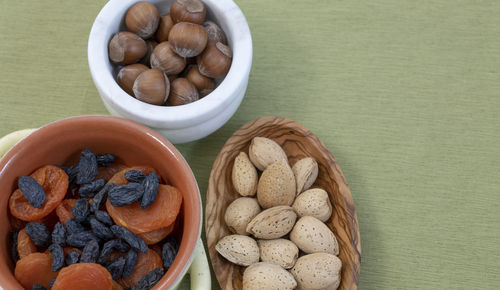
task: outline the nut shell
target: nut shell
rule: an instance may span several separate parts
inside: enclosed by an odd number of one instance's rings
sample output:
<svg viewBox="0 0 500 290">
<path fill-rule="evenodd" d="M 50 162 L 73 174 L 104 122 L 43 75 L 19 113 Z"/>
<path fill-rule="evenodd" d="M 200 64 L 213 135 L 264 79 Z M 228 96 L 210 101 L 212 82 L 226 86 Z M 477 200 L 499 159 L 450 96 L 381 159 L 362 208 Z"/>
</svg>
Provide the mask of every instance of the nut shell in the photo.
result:
<svg viewBox="0 0 500 290">
<path fill-rule="evenodd" d="M 216 42 L 220 42 L 227 45 L 227 39 L 224 32 L 223 31 L 217 24 L 211 21 L 205 21 L 202 26 L 206 29 L 208 41 Z"/>
<path fill-rule="evenodd" d="M 172 19 L 174 23 L 183 22 L 189 22 L 197 24 L 202 24 L 206 17 L 206 8 L 202 1 L 198 0 L 177 0 L 172 3 L 170 8 L 170 12 Z"/>
<path fill-rule="evenodd" d="M 269 208 L 274 206 L 283 205 L 291 206 L 294 201 L 296 194 L 295 178 L 293 174 L 292 170 L 286 162 L 282 160 L 274 163 L 267 167 L 262 174 L 259 180 L 257 190 L 257 198 L 260 205 L 264 208 Z"/>
<path fill-rule="evenodd" d="M 196 66 L 192 66 L 186 75 L 186 78 L 192 83 L 193 83 L 198 90 L 200 94 L 200 97 L 203 97 L 207 95 L 212 92 L 215 88 L 215 81 L 211 78 L 205 76 L 200 73 L 198 67 Z"/>
<path fill-rule="evenodd" d="M 108 52 L 110 60 L 114 63 L 120 65 L 126 65 L 135 63 L 142 58 L 143 58 L 147 51 L 147 47 L 145 41 L 141 38 L 135 34 L 127 31 L 123 31 L 115 34 L 110 41 L 108 48 Z"/>
<path fill-rule="evenodd" d="M 238 156 L 235 158 L 232 171 L 232 182 L 235 189 L 241 196 L 253 196 L 257 193 L 258 177 L 257 171 L 253 165 L 245 152 L 240 152 Z"/>
<path fill-rule="evenodd" d="M 117 82 L 123 90 L 129 94 L 129 95 L 134 96 L 133 89 L 134 82 L 141 73 L 149 69 L 148 67 L 142 64 L 136 63 L 138 64 L 134 64 L 128 65 L 122 68 L 119 72 L 117 76 Z"/>
<path fill-rule="evenodd" d="M 298 289 L 337 289 L 341 280 L 341 273 L 342 263 L 340 259 L 333 255 L 325 253 L 315 253 L 313 254 L 305 255 L 299 258 L 290 272 L 292 273 L 298 285 Z"/>
<path fill-rule="evenodd" d="M 265 262 L 259 262 L 248 267 L 243 274 L 242 290 L 260 290 L 264 289 L 269 290 L 292 290 L 298 285 L 293 275 L 278 265 L 273 263 Z"/>
<path fill-rule="evenodd" d="M 137 78 L 134 83 L 133 88 L 134 96 L 139 100 L 151 104 L 156 105 L 160 105 L 164 104 L 167 99 L 169 95 L 170 85 L 168 78 L 165 73 L 160 70 L 156 69 L 150 69 L 141 73 Z"/>
<path fill-rule="evenodd" d="M 262 239 L 275 239 L 280 238 L 288 234 L 293 227 L 297 216 L 291 207 L 287 206 L 277 206 L 263 211 L 253 218 L 247 226 L 246 231 L 254 236 L 254 237 Z"/>
<path fill-rule="evenodd" d="M 262 137 L 254 137 L 251 142 L 249 149 L 249 157 L 252 162 L 258 169 L 262 171 L 272 164 L 278 161 L 282 160 L 288 162 L 287 156 L 279 144 L 272 140 L 268 138 Z"/>
<path fill-rule="evenodd" d="M 167 75 L 174 75 L 179 73 L 183 70 L 186 65 L 186 60 L 182 57 L 176 54 L 172 49 L 169 42 L 165 41 L 157 45 L 154 49 L 150 59 L 151 68 L 155 68 L 163 70 Z"/>
<path fill-rule="evenodd" d="M 294 243 L 289 240 L 285 239 L 275 239 L 273 240 L 259 240 L 258 243 L 259 248 L 261 261 L 266 262 L 271 262 L 277 264 L 286 269 L 289 269 L 293 267 L 298 257 L 299 252 L 298 248 Z"/>
<path fill-rule="evenodd" d="M 170 95 L 168 99 L 168 105 L 172 106 L 176 106 L 188 104 L 195 101 L 199 99 L 199 95 L 197 90 L 195 86 L 185 78 L 176 78 L 171 84 Z"/>
<path fill-rule="evenodd" d="M 261 209 L 256 199 L 248 197 L 240 197 L 232 202 L 226 209 L 224 217 L 225 222 L 229 229 L 234 233 L 242 235 L 250 235 L 246 232 L 246 228 L 248 224 L 255 216 L 261 212 Z"/>
<path fill-rule="evenodd" d="M 158 42 L 168 41 L 168 36 L 170 31 L 174 24 L 173 20 L 171 19 L 170 14 L 165 14 L 160 17 L 160 21 L 158 27 L 158 28 L 155 34 L 155 37 Z"/>
<path fill-rule="evenodd" d="M 172 27 L 169 33 L 168 38 L 170 44 L 173 50 L 179 55 L 183 57 L 193 57 L 199 55 L 205 48 L 207 44 L 207 34 L 204 28 L 200 25 L 187 22 L 179 22 Z"/>
<path fill-rule="evenodd" d="M 290 240 L 296 244 L 299 249 L 308 254 L 314 253 L 323 252 L 335 255 L 338 255 L 339 251 L 338 243 L 336 238 L 332 231 L 322 222 L 316 218 L 309 216 L 304 216 L 298 220 L 290 234 Z"/>
<path fill-rule="evenodd" d="M 296 162 L 292 168 L 294 174 L 296 179 L 297 185 L 297 195 L 304 191 L 310 188 L 315 181 L 318 175 L 318 165 L 315 159 L 310 157 L 306 157 Z"/>
<path fill-rule="evenodd" d="M 259 262 L 259 249 L 256 241 L 250 237 L 241 235 L 230 235 L 224 237 L 216 244 L 215 249 L 225 258 L 231 262 L 237 265 L 246 266 Z"/>
<path fill-rule="evenodd" d="M 156 7 L 152 4 L 143 0 L 142 2 L 138 2 L 131 7 L 130 7 L 125 16 L 125 24 L 128 30 L 136 34 L 144 39 L 150 38 L 155 32 L 159 24 L 160 18 L 159 12 Z"/>
<path fill-rule="evenodd" d="M 323 222 L 325 222 L 331 217 L 332 211 L 332 206 L 328 194 L 325 190 L 318 188 L 314 188 L 305 191 L 297 196 L 292 206 L 298 215 L 299 217 L 308 216 L 312 216 L 318 219 Z"/>
<path fill-rule="evenodd" d="M 197 62 L 199 67 L 200 73 L 208 77 L 214 78 L 218 78 L 223 77 L 227 74 L 231 66 L 232 58 L 232 53 L 230 47 L 220 42 L 215 43 L 213 42 L 208 42 L 205 49 L 201 54 L 197 56 Z"/>
</svg>

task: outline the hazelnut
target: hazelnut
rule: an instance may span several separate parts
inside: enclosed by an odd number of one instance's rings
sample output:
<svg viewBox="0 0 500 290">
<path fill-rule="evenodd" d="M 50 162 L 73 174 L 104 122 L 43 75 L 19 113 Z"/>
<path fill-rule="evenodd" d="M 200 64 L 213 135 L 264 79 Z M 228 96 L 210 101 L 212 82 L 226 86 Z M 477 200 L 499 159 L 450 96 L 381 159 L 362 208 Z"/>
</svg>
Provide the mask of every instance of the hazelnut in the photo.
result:
<svg viewBox="0 0 500 290">
<path fill-rule="evenodd" d="M 155 32 L 159 24 L 160 18 L 159 12 L 156 7 L 152 4 L 148 2 L 138 2 L 131 7 L 130 7 L 125 16 L 125 23 L 128 30 L 136 34 L 144 39 L 151 37 Z"/>
<path fill-rule="evenodd" d="M 168 98 L 168 105 L 177 106 L 187 104 L 195 101 L 199 99 L 199 95 L 197 90 L 195 86 L 191 82 L 185 78 L 176 78 L 171 84 L 170 94 Z"/>
<path fill-rule="evenodd" d="M 133 87 L 134 96 L 139 100 L 151 104 L 156 105 L 160 105 L 164 104 L 167 99 L 169 95 L 170 89 L 170 84 L 168 78 L 164 72 L 158 69 L 148 69 L 140 74 L 135 81 Z"/>
<path fill-rule="evenodd" d="M 189 22 L 198 24 L 202 24 L 205 19 L 206 15 L 206 9 L 204 4 L 199 0 L 177 0 L 172 3 L 170 10 L 170 14 L 172 19 L 174 23 L 183 22 Z"/>
<path fill-rule="evenodd" d="M 207 21 L 203 23 L 203 27 L 204 27 L 207 34 L 208 41 L 219 42 L 224 43 L 222 44 L 227 44 L 227 40 L 225 34 L 221 28 L 215 23 L 211 21 Z"/>
<path fill-rule="evenodd" d="M 141 59 L 146 54 L 147 48 L 145 41 L 135 34 L 130 32 L 119 32 L 114 35 L 109 44 L 108 51 L 110 60 L 115 63 L 119 65 L 125 65 L 134 63 Z"/>
<path fill-rule="evenodd" d="M 226 75 L 230 68 L 231 64 L 232 53 L 229 47 L 220 42 L 215 43 L 209 42 L 205 50 L 197 58 L 198 68 L 200 73 L 208 77 L 217 78 L 222 77 Z"/>
<path fill-rule="evenodd" d="M 187 78 L 197 89 L 198 90 L 201 97 L 204 97 L 215 89 L 215 81 L 211 78 L 205 76 L 200 73 L 198 67 L 196 66 L 192 66 L 194 67 L 191 67 L 186 76 L 186 80 Z"/>
<path fill-rule="evenodd" d="M 165 41 L 157 45 L 153 51 L 151 55 L 150 62 L 151 68 L 155 68 L 163 70 L 167 75 L 176 74 L 180 73 L 184 68 L 186 66 L 186 62 L 184 58 L 176 54 L 172 49 L 169 42 Z"/>
<path fill-rule="evenodd" d="M 193 57 L 198 55 L 205 49 L 207 42 L 207 34 L 204 28 L 200 25 L 187 22 L 181 22 L 174 25 L 170 31 L 168 38 L 172 48 L 177 54 L 183 57 Z"/>
<path fill-rule="evenodd" d="M 148 66 L 150 65 L 150 57 L 154 49 L 158 44 L 155 40 L 154 40 L 151 39 L 146 41 L 147 50 L 145 56 L 140 60 L 140 64 L 141 63 Z"/>
<path fill-rule="evenodd" d="M 174 24 L 170 16 L 170 14 L 165 14 L 161 16 L 159 25 L 155 35 L 156 40 L 159 42 L 167 41 L 168 39 L 168 35 L 170 31 Z"/>
<path fill-rule="evenodd" d="M 149 69 L 148 67 L 142 64 L 136 63 L 138 64 L 134 64 L 128 65 L 122 68 L 119 72 L 117 76 L 117 82 L 122 89 L 130 95 L 132 96 L 134 95 L 133 90 L 133 86 L 135 81 L 140 74 L 145 71 Z"/>
</svg>

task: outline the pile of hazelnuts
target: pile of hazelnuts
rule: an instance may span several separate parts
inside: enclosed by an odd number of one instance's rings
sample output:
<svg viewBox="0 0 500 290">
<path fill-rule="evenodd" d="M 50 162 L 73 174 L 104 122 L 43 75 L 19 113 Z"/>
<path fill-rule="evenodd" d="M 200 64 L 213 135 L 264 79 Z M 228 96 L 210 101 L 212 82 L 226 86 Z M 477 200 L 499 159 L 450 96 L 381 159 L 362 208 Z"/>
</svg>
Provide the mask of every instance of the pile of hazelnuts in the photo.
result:
<svg viewBox="0 0 500 290">
<path fill-rule="evenodd" d="M 125 16 L 125 24 L 128 31 L 122 31 L 115 34 L 109 42 L 109 57 L 111 62 L 121 67 L 117 76 L 117 82 L 124 91 L 141 101 L 155 105 L 179 106 L 193 102 L 211 93 L 216 87 L 216 80 L 224 77 L 230 69 L 232 58 L 232 53 L 227 43 L 226 36 L 220 27 L 212 21 L 205 21 L 206 15 L 206 6 L 199 0 L 175 0 L 171 6 L 169 14 L 160 15 L 157 8 L 149 2 L 138 2 L 129 8 Z"/>
</svg>

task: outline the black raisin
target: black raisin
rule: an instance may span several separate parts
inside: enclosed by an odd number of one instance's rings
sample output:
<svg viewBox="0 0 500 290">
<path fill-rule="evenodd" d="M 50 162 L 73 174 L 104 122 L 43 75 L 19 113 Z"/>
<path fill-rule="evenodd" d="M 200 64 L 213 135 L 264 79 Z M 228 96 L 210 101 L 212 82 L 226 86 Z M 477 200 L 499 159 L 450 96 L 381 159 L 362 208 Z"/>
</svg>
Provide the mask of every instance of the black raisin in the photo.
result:
<svg viewBox="0 0 500 290">
<path fill-rule="evenodd" d="M 142 184 L 144 188 L 144 193 L 141 200 L 140 205 L 140 207 L 144 210 L 149 206 L 154 203 L 155 200 L 158 192 L 159 182 L 159 178 L 157 174 L 153 172 L 152 172 L 143 180 Z"/>
<path fill-rule="evenodd" d="M 78 192 L 80 196 L 80 197 L 91 198 L 89 197 L 94 197 L 96 193 L 102 189 L 106 183 L 106 180 L 102 179 L 99 179 L 84 185 L 80 187 Z"/>
<path fill-rule="evenodd" d="M 102 223 L 108 226 L 110 226 L 114 224 L 111 218 L 107 212 L 106 211 L 96 210 L 94 214 L 96 219 Z"/>
<path fill-rule="evenodd" d="M 118 240 L 111 240 L 106 242 L 105 242 L 103 246 L 97 261 L 98 263 L 103 264 L 105 261 L 107 256 L 112 252 L 116 245 Z"/>
<path fill-rule="evenodd" d="M 165 239 L 165 243 L 171 243 L 174 247 L 176 251 L 178 251 L 180 246 L 180 244 L 175 237 L 176 236 L 171 235 L 169 236 Z"/>
<path fill-rule="evenodd" d="M 70 234 L 74 234 L 85 231 L 84 227 L 78 222 L 74 219 L 68 219 L 65 224 L 65 225 L 68 235 Z"/>
<path fill-rule="evenodd" d="M 138 256 L 137 252 L 134 250 L 132 249 L 126 254 L 125 259 L 125 263 L 123 271 L 123 277 L 129 277 L 132 272 L 132 271 L 136 264 Z"/>
<path fill-rule="evenodd" d="M 64 246 L 66 242 L 66 231 L 62 223 L 58 221 L 54 227 L 52 234 L 52 243 L 54 244 L 58 244 L 62 246 Z"/>
<path fill-rule="evenodd" d="M 46 247 L 50 244 L 51 240 L 51 234 L 50 232 L 44 224 L 42 224 L 34 222 L 27 223 L 25 228 L 26 232 L 34 243 L 38 246 L 41 247 Z"/>
<path fill-rule="evenodd" d="M 119 238 L 124 240 L 126 242 L 134 249 L 141 252 L 142 253 L 146 253 L 148 249 L 148 247 L 146 243 L 141 238 L 124 227 L 123 226 L 113 225 L 111 229 L 115 236 Z"/>
<path fill-rule="evenodd" d="M 24 196 L 31 205 L 36 208 L 40 208 L 44 203 L 46 199 L 46 194 L 43 188 L 36 180 L 31 177 L 27 176 L 21 176 L 18 180 L 18 186 Z"/>
<path fill-rule="evenodd" d="M 98 170 L 98 166 L 97 162 L 96 157 L 92 151 L 88 149 L 82 151 L 78 165 L 78 171 L 76 181 L 77 184 L 81 185 L 89 183 L 93 181 L 97 175 Z"/>
<path fill-rule="evenodd" d="M 100 222 L 94 217 L 90 217 L 90 223 L 92 231 L 96 236 L 104 240 L 108 240 L 114 237 L 114 236 L 110 229 Z"/>
<path fill-rule="evenodd" d="M 140 289 L 142 290 L 149 289 L 153 288 L 156 283 L 161 279 L 164 274 L 164 272 L 163 268 L 156 268 L 147 274 L 142 278 L 140 280 L 136 288 L 133 289 Z"/>
<path fill-rule="evenodd" d="M 142 196 L 144 192 L 144 189 L 142 185 L 138 183 L 131 183 L 127 184 L 113 187 L 108 193 L 108 198 L 110 202 L 113 206 L 122 206 L 129 205 L 139 200 Z"/>
<path fill-rule="evenodd" d="M 90 207 L 87 199 L 81 199 L 77 200 L 74 206 L 71 211 L 71 212 L 73 216 L 76 221 L 81 222 L 85 221 L 90 212 Z"/>
<path fill-rule="evenodd" d="M 94 263 L 97 261 L 99 254 L 99 245 L 97 241 L 95 240 L 90 240 L 83 248 L 80 260 L 81 263 Z"/>
<path fill-rule="evenodd" d="M 33 284 L 32 289 L 33 290 L 45 290 L 47 289 L 43 286 L 39 284 Z"/>
<path fill-rule="evenodd" d="M 67 173 L 69 181 L 69 184 L 75 184 L 78 173 L 79 172 L 78 163 L 66 169 L 65 172 Z"/>
<path fill-rule="evenodd" d="M 11 248 L 11 257 L 14 263 L 14 264 L 19 260 L 19 256 L 17 248 L 18 240 L 18 232 L 13 231 L 13 232 L 9 233 L 11 234 L 12 245 Z"/>
<path fill-rule="evenodd" d="M 88 231 L 84 231 L 72 234 L 71 234 L 67 236 L 67 243 L 71 246 L 79 248 L 83 248 L 89 241 L 93 239 L 97 241 L 98 241 L 98 239 L 92 232 Z"/>
<path fill-rule="evenodd" d="M 65 261 L 63 248 L 58 244 L 53 244 L 48 247 L 48 250 L 51 252 L 52 262 L 51 270 L 54 272 L 58 271 L 60 269 L 64 266 L 64 259 Z"/>
<path fill-rule="evenodd" d="M 109 166 L 114 162 L 116 158 L 115 155 L 108 153 L 104 154 L 102 154 L 96 155 L 96 159 L 99 166 Z"/>
<path fill-rule="evenodd" d="M 56 278 L 53 278 L 49 283 L 49 287 L 52 288 L 56 280 Z"/>
<path fill-rule="evenodd" d="M 116 244 L 114 248 L 123 253 L 127 252 L 130 248 L 130 247 L 127 243 L 120 239 L 118 239 Z"/>
<path fill-rule="evenodd" d="M 66 256 L 65 261 L 68 266 L 79 262 L 79 258 L 80 256 L 79 252 L 75 251 L 70 251 Z"/>
<path fill-rule="evenodd" d="M 122 257 L 120 257 L 110 263 L 106 266 L 107 270 L 108 270 L 112 277 L 115 281 L 121 278 L 123 270 L 125 263 L 125 259 Z"/>
<path fill-rule="evenodd" d="M 94 212 L 98 211 L 104 204 L 106 201 L 108 194 L 109 190 L 115 186 L 113 183 L 108 183 L 94 196 L 91 207 L 91 211 Z"/>
<path fill-rule="evenodd" d="M 124 175 L 125 179 L 126 179 L 130 182 L 141 183 L 144 179 L 146 176 L 146 174 L 136 170 L 128 170 Z"/>
<path fill-rule="evenodd" d="M 174 244 L 167 242 L 163 245 L 162 250 L 162 256 L 163 266 L 167 269 L 169 269 L 174 261 L 177 254 L 177 251 Z"/>
</svg>

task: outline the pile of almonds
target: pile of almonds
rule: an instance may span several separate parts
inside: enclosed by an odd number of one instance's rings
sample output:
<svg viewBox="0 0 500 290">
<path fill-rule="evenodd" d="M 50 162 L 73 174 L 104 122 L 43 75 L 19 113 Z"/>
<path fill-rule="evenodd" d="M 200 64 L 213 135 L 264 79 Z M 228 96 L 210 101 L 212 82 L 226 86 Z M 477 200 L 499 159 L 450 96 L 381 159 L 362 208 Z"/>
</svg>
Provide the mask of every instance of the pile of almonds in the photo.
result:
<svg viewBox="0 0 500 290">
<path fill-rule="evenodd" d="M 111 62 L 121 67 L 117 76 L 117 82 L 124 91 L 141 101 L 155 105 L 165 105 L 176 106 L 191 103 L 211 93 L 216 87 L 216 79 L 223 78 L 229 70 L 232 60 L 232 53 L 227 43 L 226 36 L 220 27 L 212 21 L 206 21 L 206 6 L 199 0 L 175 0 L 171 6 L 169 14 L 160 15 L 157 8 L 149 2 L 138 2 L 129 8 L 125 16 L 125 24 L 128 31 L 122 31 L 115 34 L 109 42 L 108 51 Z"/>
<path fill-rule="evenodd" d="M 223 237 L 216 245 L 217 252 L 234 264 L 246 267 L 243 277 L 243 290 L 264 289 L 325 289 L 335 289 L 339 286 L 342 263 L 338 257 L 339 249 L 336 237 L 325 223 L 332 216 L 332 206 L 327 192 L 320 188 L 311 188 L 318 175 L 318 163 L 312 158 L 308 157 L 300 160 L 290 167 L 287 156 L 281 147 L 273 140 L 262 137 L 254 137 L 251 143 L 248 155 L 243 151 L 235 158 L 232 170 L 232 180 L 235 190 L 242 196 L 233 201 L 227 208 L 224 217 L 226 225 L 234 234 Z M 260 178 L 257 170 L 262 171 Z"/>
</svg>

